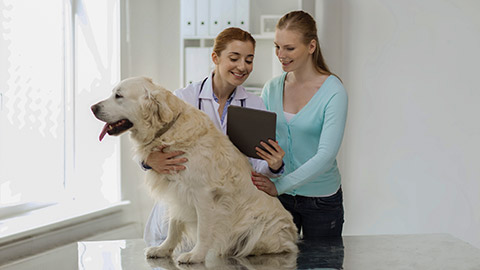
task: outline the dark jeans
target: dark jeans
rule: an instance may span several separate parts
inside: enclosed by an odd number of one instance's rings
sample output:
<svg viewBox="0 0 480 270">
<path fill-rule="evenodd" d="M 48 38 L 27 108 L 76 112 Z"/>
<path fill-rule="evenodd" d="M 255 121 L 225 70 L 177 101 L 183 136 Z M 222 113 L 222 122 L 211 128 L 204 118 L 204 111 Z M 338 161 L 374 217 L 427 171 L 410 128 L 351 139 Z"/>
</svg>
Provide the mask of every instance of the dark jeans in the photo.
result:
<svg viewBox="0 0 480 270">
<path fill-rule="evenodd" d="M 282 204 L 292 215 L 299 233 L 302 231 L 304 240 L 314 240 L 325 237 L 336 236 L 341 236 L 343 227 L 344 219 L 343 196 L 341 187 L 334 195 L 327 197 L 315 197 L 293 196 L 286 194 L 279 195 L 279 198 Z"/>
</svg>

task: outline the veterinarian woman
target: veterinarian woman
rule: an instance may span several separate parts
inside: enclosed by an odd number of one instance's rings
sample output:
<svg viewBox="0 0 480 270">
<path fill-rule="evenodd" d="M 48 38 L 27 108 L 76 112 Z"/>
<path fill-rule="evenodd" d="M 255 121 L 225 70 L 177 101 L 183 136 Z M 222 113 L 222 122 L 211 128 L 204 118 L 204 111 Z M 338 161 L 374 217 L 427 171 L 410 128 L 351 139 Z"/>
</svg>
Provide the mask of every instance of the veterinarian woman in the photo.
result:
<svg viewBox="0 0 480 270">
<path fill-rule="evenodd" d="M 285 208 L 291 212 L 298 230 L 302 230 L 304 240 L 315 239 L 326 236 L 341 236 L 344 220 L 343 198 L 341 186 L 341 178 L 336 160 L 343 136 L 347 113 L 347 94 L 339 78 L 331 72 L 325 63 L 320 49 L 315 20 L 305 11 L 293 11 L 283 16 L 277 24 L 274 41 L 277 56 L 281 63 L 284 73 L 266 83 L 262 93 L 262 97 L 268 109 L 277 113 L 277 125 L 276 136 L 280 145 L 286 152 L 285 159 L 285 171 L 282 176 L 272 181 L 259 174 L 254 175 L 253 180 L 258 189 L 262 190 L 272 196 L 278 196 Z"/>
<path fill-rule="evenodd" d="M 249 33 L 237 28 L 226 28 L 215 39 L 212 55 L 212 60 L 215 65 L 214 71 L 204 80 L 190 84 L 185 88 L 176 90 L 174 94 L 185 101 L 205 112 L 219 129 L 226 133 L 226 118 L 228 105 L 234 105 L 260 109 L 265 109 L 265 105 L 261 98 L 246 91 L 242 85 L 253 70 L 253 64 L 255 44 L 255 40 Z M 271 147 L 263 142 L 261 144 L 268 152 L 262 150 L 258 148 L 259 154 L 264 160 L 254 159 L 250 160 L 255 171 L 272 178 L 277 177 L 283 172 L 283 159 L 285 152 L 275 141 L 269 140 Z M 184 153 L 177 151 L 170 152 L 163 148 L 149 155 L 144 164 L 144 169 L 152 169 L 159 173 L 173 173 L 186 169 L 182 163 L 187 162 L 186 158 L 178 156 Z M 149 246 L 158 245 L 166 238 L 168 225 L 163 222 L 166 209 L 164 205 L 156 203 L 147 222 L 144 235 L 144 239 Z"/>
</svg>

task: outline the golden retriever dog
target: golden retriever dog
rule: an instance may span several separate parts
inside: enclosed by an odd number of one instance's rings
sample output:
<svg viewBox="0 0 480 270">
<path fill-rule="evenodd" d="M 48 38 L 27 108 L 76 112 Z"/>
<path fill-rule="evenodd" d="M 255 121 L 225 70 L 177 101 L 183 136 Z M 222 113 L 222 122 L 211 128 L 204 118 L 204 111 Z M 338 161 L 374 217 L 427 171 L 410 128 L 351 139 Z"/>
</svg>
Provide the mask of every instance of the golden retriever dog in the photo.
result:
<svg viewBox="0 0 480 270">
<path fill-rule="evenodd" d="M 106 134 L 117 135 L 129 130 L 135 145 L 136 153 L 141 160 L 145 160 L 150 153 L 160 146 L 168 146 L 171 151 L 183 151 L 188 161 L 185 170 L 170 174 L 159 174 L 152 170 L 147 171 L 145 181 L 154 198 L 165 202 L 169 209 L 169 226 L 167 238 L 160 246 L 146 249 L 146 256 L 150 258 L 163 258 L 173 256 L 173 252 L 185 247 L 187 243 L 191 243 L 190 251 L 179 254 L 176 260 L 180 263 L 199 263 L 205 261 L 207 253 L 222 257 L 242 257 L 253 255 L 298 252 L 297 243 L 297 231 L 291 215 L 283 207 L 277 198 L 272 197 L 257 189 L 251 181 L 252 168 L 248 160 L 213 123 L 206 114 L 175 96 L 169 91 L 153 83 L 151 79 L 143 77 L 134 77 L 122 81 L 114 88 L 111 96 L 91 107 L 95 117 L 106 123 L 100 135 L 100 141 Z"/>
</svg>

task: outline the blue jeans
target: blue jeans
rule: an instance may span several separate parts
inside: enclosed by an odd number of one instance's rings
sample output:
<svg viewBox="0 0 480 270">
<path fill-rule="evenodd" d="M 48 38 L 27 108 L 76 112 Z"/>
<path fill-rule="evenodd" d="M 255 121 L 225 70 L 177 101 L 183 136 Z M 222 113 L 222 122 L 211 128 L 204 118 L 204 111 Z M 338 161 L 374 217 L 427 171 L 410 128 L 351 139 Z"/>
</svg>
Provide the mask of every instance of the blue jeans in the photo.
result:
<svg viewBox="0 0 480 270">
<path fill-rule="evenodd" d="M 304 240 L 316 240 L 324 237 L 341 236 L 343 227 L 344 219 L 343 196 L 341 187 L 334 195 L 327 197 L 316 197 L 292 196 L 287 194 L 283 194 L 278 197 L 285 208 L 287 210 L 291 213 L 299 233 L 302 231 Z"/>
</svg>

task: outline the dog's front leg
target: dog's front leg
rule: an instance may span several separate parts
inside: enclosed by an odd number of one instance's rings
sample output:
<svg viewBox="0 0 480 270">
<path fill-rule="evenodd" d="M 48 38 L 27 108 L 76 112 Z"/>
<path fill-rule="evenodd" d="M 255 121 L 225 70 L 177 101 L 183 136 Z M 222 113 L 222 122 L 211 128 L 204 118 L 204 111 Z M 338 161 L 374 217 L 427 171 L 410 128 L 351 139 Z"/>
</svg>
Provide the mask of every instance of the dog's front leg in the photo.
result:
<svg viewBox="0 0 480 270">
<path fill-rule="evenodd" d="M 213 233 L 216 215 L 215 216 L 214 205 L 213 200 L 208 197 L 202 199 L 202 204 L 197 204 L 196 208 L 197 218 L 197 239 L 196 243 L 194 247 L 190 252 L 181 254 L 177 260 L 180 263 L 184 263 L 188 264 L 199 263 L 204 262 L 206 257 L 207 253 L 212 246 L 213 238 Z"/>
<path fill-rule="evenodd" d="M 146 249 L 145 254 L 148 258 L 159 258 L 170 257 L 175 249 L 182 239 L 182 235 L 185 229 L 185 225 L 184 222 L 173 219 L 170 219 L 169 224 L 167 237 L 165 240 L 160 246 L 156 247 L 150 247 Z"/>
</svg>

